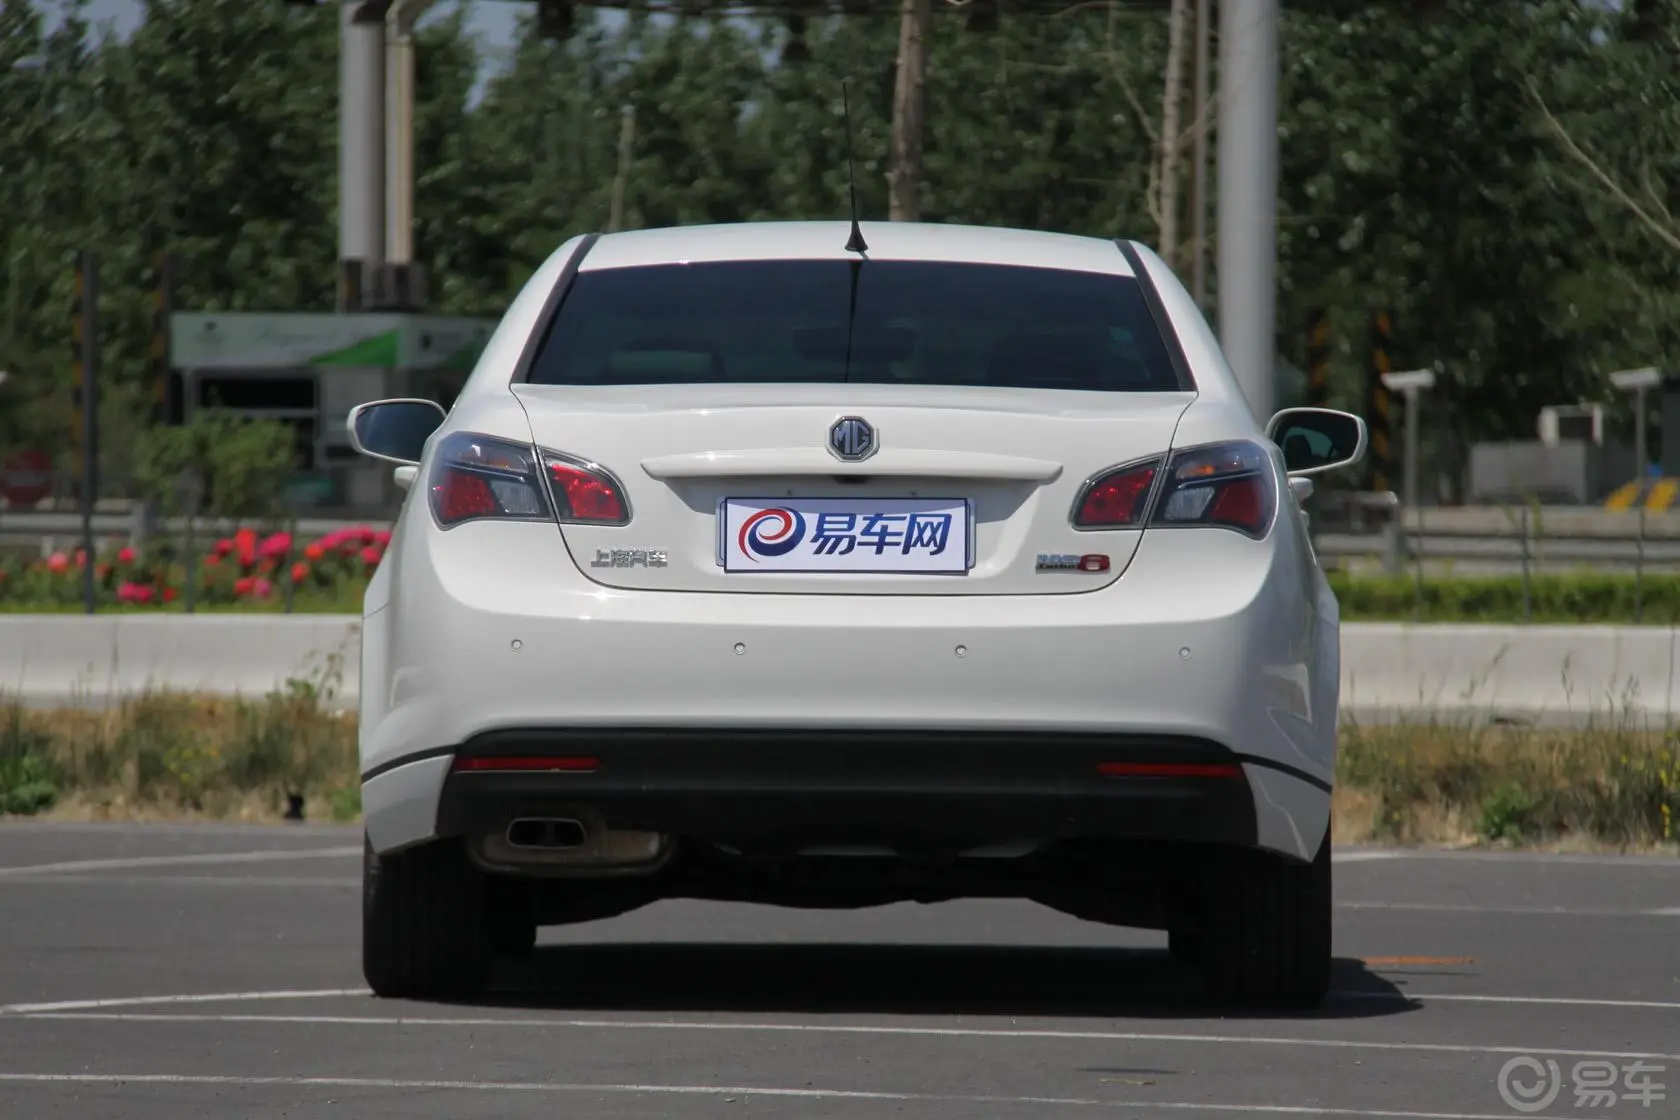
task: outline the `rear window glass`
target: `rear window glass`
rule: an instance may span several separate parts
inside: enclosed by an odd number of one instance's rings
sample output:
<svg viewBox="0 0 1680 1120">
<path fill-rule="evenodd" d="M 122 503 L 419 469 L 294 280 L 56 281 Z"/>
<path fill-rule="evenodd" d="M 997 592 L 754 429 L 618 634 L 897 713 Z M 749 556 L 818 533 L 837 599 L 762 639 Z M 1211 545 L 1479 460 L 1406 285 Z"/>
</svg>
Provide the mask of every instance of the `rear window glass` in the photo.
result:
<svg viewBox="0 0 1680 1120">
<path fill-rule="evenodd" d="M 794 260 L 659 265 L 584 271 L 577 275 L 529 372 L 533 383 L 590 386 L 701 383 L 887 383 L 1128 392 L 1177 391 L 1182 386 L 1137 282 L 1129 277 L 1044 268 L 936 262 L 867 261 L 858 266 L 853 308 L 853 262 Z"/>
</svg>

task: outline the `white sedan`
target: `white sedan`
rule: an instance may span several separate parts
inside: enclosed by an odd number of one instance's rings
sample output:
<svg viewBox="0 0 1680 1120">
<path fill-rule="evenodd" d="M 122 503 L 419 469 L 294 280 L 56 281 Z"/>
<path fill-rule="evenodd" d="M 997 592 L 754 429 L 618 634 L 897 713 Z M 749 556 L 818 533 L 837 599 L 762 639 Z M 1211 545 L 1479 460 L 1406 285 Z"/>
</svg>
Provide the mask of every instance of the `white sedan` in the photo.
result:
<svg viewBox="0 0 1680 1120">
<path fill-rule="evenodd" d="M 1338 715 L 1339 608 L 1316 562 L 1299 502 L 1312 474 L 1357 463 L 1366 447 L 1364 422 L 1342 411 L 1294 408 L 1257 423 L 1204 318 L 1164 262 L 1135 242 L 937 224 L 816 222 L 691 227 L 575 237 L 559 247 L 514 300 L 452 408 L 414 399 L 364 403 L 349 418 L 359 451 L 392 463 L 409 494 L 364 605 L 359 736 L 365 817 L 364 972 L 378 995 L 466 996 L 486 984 L 494 957 L 530 951 L 539 926 L 594 920 L 674 897 L 840 908 L 977 897 L 1028 899 L 1089 920 L 1167 931 L 1173 954 L 1198 966 L 1213 997 L 1237 1004 L 1310 1007 L 1326 994 L 1331 964 L 1330 806 Z"/>
</svg>

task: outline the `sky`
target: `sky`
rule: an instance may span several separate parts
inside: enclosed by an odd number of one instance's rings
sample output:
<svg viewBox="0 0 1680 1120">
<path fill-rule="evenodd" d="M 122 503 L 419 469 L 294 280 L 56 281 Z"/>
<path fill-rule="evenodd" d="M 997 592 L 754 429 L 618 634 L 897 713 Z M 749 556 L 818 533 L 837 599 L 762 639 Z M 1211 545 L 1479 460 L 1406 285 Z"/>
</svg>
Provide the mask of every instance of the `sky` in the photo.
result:
<svg viewBox="0 0 1680 1120">
<path fill-rule="evenodd" d="M 533 5 L 502 0 L 441 0 L 428 15 L 427 20 L 440 17 L 455 9 L 467 8 L 469 32 L 478 38 L 489 68 L 494 68 L 514 43 L 516 24 L 519 18 L 531 10 Z M 142 9 L 139 0 L 92 0 L 88 7 L 88 18 L 97 26 L 107 25 L 120 37 L 131 33 L 139 21 Z M 49 25 L 56 22 L 52 14 L 58 8 L 54 0 L 37 0 L 38 6 L 48 13 Z M 269 2 L 277 3 L 281 0 L 248 0 L 253 3 Z"/>
</svg>

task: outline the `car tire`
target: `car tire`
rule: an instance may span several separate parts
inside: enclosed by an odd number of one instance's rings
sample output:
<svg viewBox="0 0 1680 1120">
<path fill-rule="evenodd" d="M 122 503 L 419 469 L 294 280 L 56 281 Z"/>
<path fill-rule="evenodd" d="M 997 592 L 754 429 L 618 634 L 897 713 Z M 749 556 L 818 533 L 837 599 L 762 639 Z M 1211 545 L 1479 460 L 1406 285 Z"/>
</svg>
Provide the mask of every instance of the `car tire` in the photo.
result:
<svg viewBox="0 0 1680 1120">
<path fill-rule="evenodd" d="M 446 999 L 467 997 L 480 992 L 488 981 L 491 962 L 491 939 L 486 919 L 483 875 L 473 866 L 459 840 L 433 841 L 395 853 L 377 855 L 364 837 L 363 975 L 375 995 L 386 998 Z"/>
<path fill-rule="evenodd" d="M 496 877 L 488 880 L 485 903 L 491 951 L 495 956 L 516 959 L 528 957 L 534 952 L 538 934 L 538 925 L 534 915 L 531 885 L 521 880 Z"/>
<path fill-rule="evenodd" d="M 1183 965 L 1194 966 L 1198 964 L 1201 958 L 1200 930 L 1185 926 L 1172 928 L 1168 932 L 1168 952 L 1174 960 Z"/>
<path fill-rule="evenodd" d="M 1307 864 L 1263 851 L 1237 850 L 1220 853 L 1209 865 L 1200 938 L 1200 965 L 1209 995 L 1217 1001 L 1246 1006 L 1305 1011 L 1320 1004 L 1329 990 L 1332 960 L 1332 881 L 1329 838 L 1327 834 L 1313 860 Z"/>
</svg>

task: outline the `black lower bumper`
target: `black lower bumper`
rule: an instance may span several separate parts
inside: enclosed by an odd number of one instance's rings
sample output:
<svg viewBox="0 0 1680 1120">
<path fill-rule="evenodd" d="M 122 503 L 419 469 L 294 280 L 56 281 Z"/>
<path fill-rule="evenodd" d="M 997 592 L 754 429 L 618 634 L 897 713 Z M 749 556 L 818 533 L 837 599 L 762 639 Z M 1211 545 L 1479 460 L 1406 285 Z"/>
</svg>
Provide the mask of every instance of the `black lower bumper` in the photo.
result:
<svg viewBox="0 0 1680 1120">
<path fill-rule="evenodd" d="M 1190 737 L 1095 734 L 825 730 L 585 728 L 499 731 L 462 743 L 440 799 L 437 827 L 440 836 L 472 836 L 505 829 L 511 820 L 586 811 L 614 829 L 656 832 L 757 854 L 790 855 L 815 846 L 883 846 L 905 855 L 952 856 L 976 848 L 1022 841 L 1097 840 L 1164 841 L 1254 846 L 1257 828 L 1253 795 L 1229 749 Z M 561 771 L 462 770 L 462 759 L 555 757 L 594 759 L 593 769 Z M 1138 776 L 1140 767 L 1173 767 L 1163 776 Z M 1105 763 L 1124 772 L 1108 777 L 1098 770 Z"/>
</svg>

